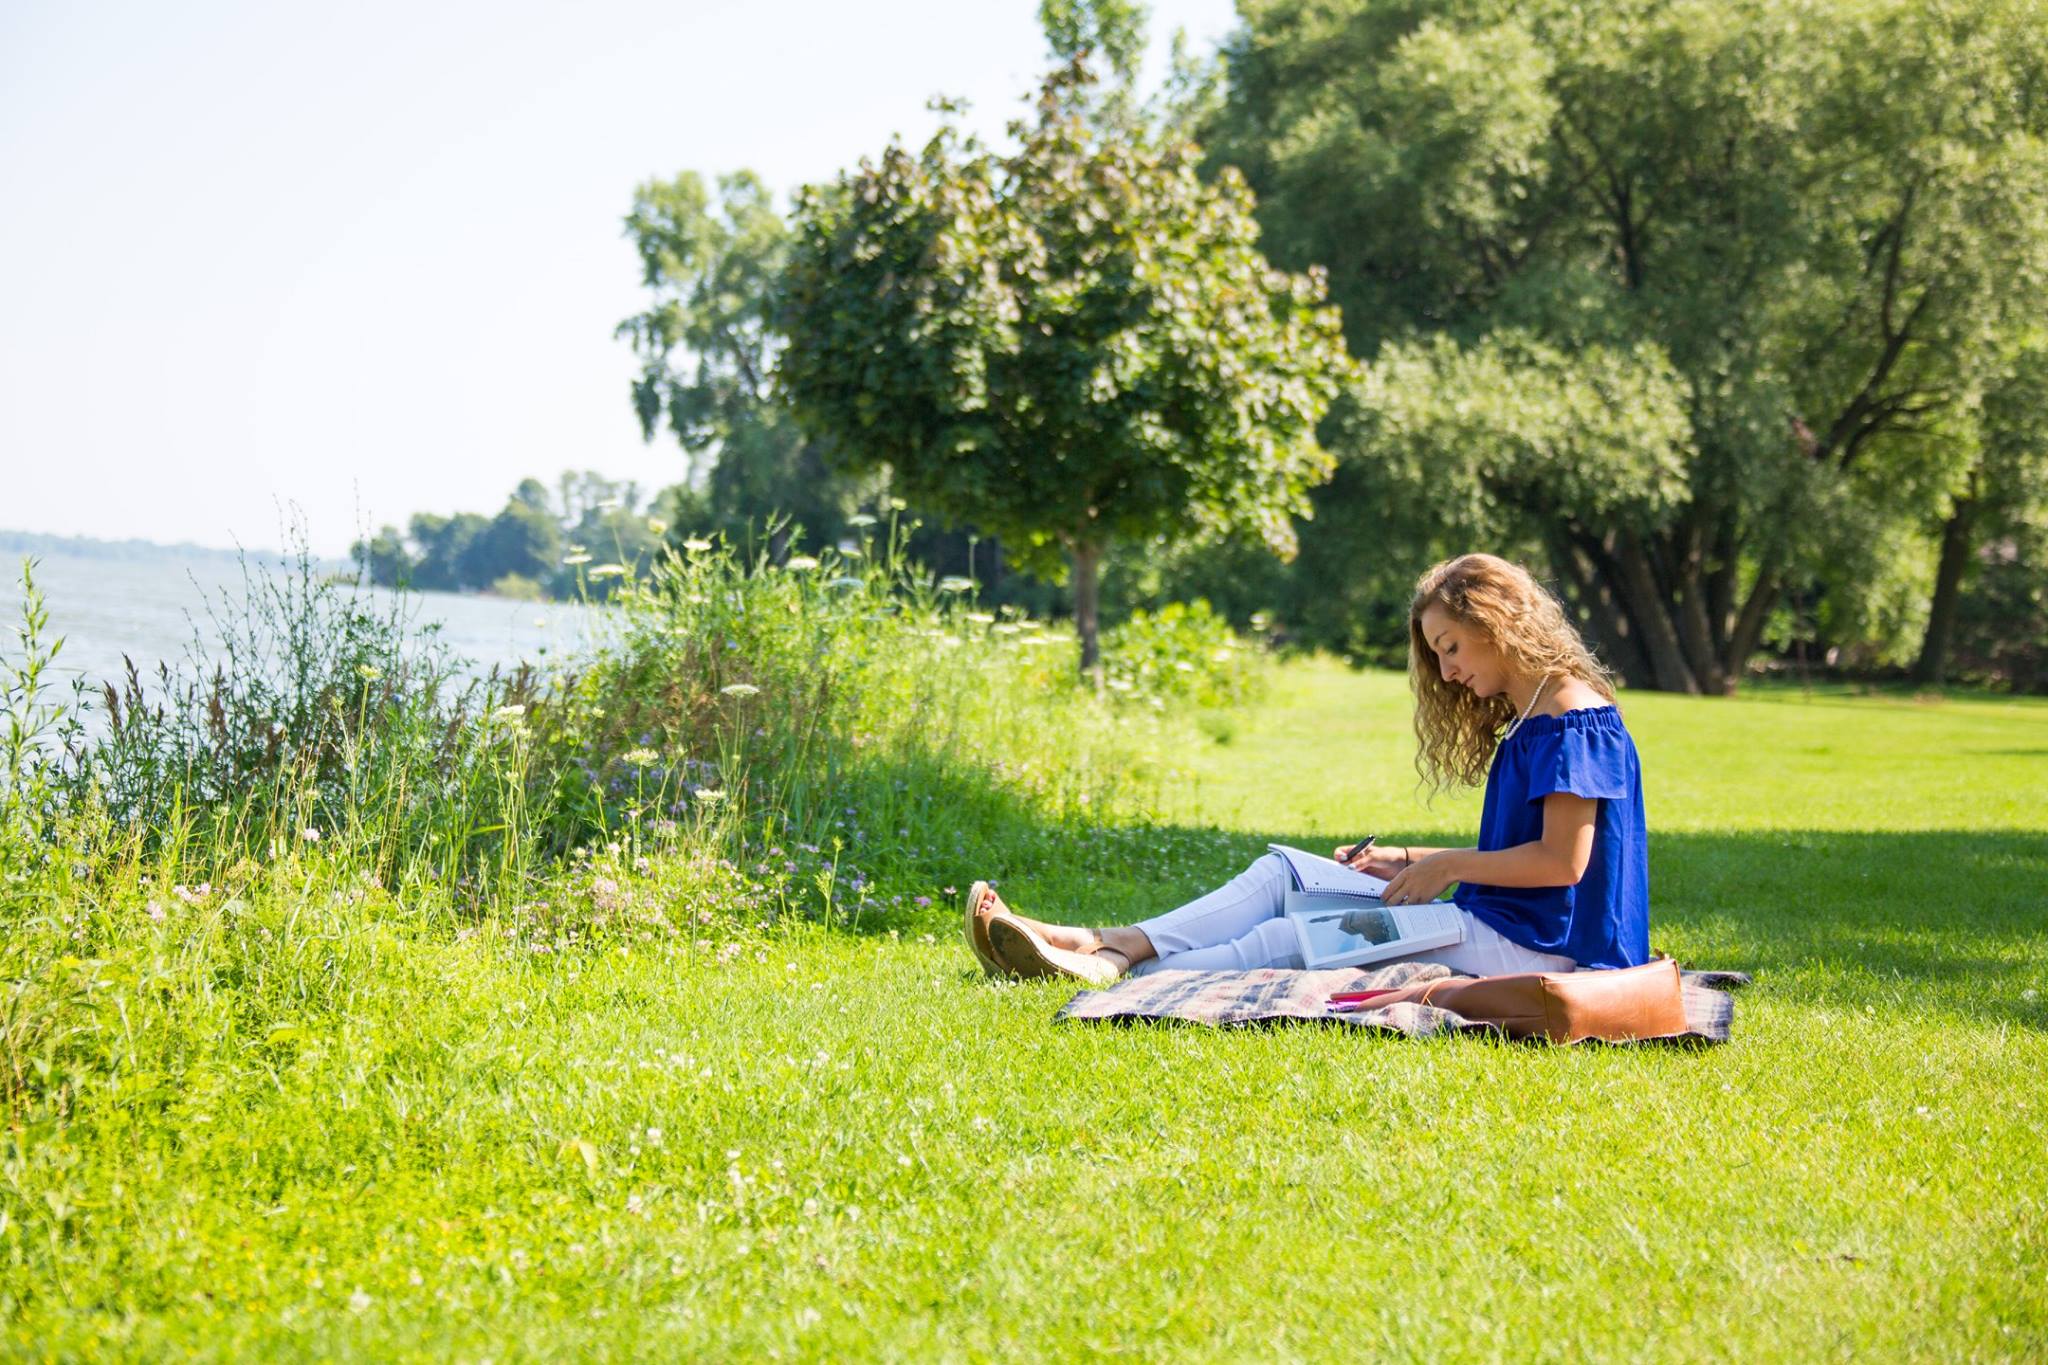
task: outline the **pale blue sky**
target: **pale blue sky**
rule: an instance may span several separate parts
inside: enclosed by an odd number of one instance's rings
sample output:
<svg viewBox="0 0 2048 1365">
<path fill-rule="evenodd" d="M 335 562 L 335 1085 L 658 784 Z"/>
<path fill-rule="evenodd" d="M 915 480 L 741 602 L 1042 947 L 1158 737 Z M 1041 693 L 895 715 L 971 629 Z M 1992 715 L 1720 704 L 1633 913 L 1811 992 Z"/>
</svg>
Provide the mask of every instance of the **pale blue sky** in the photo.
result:
<svg viewBox="0 0 2048 1365">
<path fill-rule="evenodd" d="M 585 466 L 659 486 L 680 478 L 683 459 L 670 438 L 643 446 L 625 396 L 633 362 L 612 327 L 642 304 L 633 255 L 619 231 L 634 185 L 650 177 L 754 167 L 780 192 L 829 176 L 899 133 L 925 136 L 933 92 L 967 96 L 986 136 L 1016 114 L 1044 61 L 1033 0 L 907 0 L 855 6 L 822 0 L 392 3 L 13 3 L 0 19 L 0 528 L 262 547 L 277 543 L 281 503 L 303 507 L 316 551 L 340 553 L 362 522 L 401 522 L 416 509 L 493 511 L 518 478 Z M 1154 0 L 1154 73 L 1174 27 L 1207 49 L 1233 27 L 1231 0 Z"/>
</svg>

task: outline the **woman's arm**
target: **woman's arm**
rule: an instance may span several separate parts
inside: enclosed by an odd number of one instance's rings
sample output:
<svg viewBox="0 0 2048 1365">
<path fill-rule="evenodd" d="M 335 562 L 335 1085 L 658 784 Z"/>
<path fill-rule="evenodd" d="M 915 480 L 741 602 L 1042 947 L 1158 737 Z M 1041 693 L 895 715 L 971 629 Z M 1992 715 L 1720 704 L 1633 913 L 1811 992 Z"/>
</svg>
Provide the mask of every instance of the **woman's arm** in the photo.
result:
<svg viewBox="0 0 2048 1365">
<path fill-rule="evenodd" d="M 1441 847 L 1419 846 L 1376 845 L 1359 855 L 1348 865 L 1362 872 L 1385 879 L 1391 879 L 1413 864 L 1433 855 L 1450 851 Z M 1335 854 L 1340 857 L 1343 851 L 1340 847 Z"/>
<path fill-rule="evenodd" d="M 1417 903 L 1435 898 L 1456 881 L 1515 887 L 1554 887 L 1576 885 L 1590 862 L 1598 802 L 1591 798 L 1560 792 L 1545 796 L 1542 838 L 1502 850 L 1450 849 L 1432 850 L 1392 877 L 1384 899 L 1393 904 Z"/>
</svg>

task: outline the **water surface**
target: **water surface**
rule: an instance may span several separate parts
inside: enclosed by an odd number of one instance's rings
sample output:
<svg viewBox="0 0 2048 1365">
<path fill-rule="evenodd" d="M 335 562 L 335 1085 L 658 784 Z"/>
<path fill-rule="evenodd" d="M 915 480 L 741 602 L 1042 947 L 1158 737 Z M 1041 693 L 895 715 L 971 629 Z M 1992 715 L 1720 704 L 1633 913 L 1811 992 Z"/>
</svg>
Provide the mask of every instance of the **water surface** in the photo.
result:
<svg viewBox="0 0 2048 1365">
<path fill-rule="evenodd" d="M 244 564 L 232 558 L 168 551 L 146 559 L 97 558 L 56 553 L 39 554 L 35 577 L 49 609 L 48 634 L 65 638 L 55 668 L 64 680 L 81 676 L 92 685 L 122 676 L 126 655 L 148 676 L 162 660 L 176 665 L 218 657 L 220 635 L 213 618 L 240 612 L 250 592 Z M 605 615 L 602 609 L 563 603 L 529 603 L 465 594 L 344 588 L 359 594 L 378 615 L 396 609 L 414 631 L 437 624 L 441 641 L 475 673 L 523 662 L 547 665 L 584 651 Z M 19 657 L 20 562 L 8 562 L 0 602 L 8 614 L 0 655 Z M 274 557 L 263 561 L 250 556 L 248 574 L 288 572 Z"/>
</svg>

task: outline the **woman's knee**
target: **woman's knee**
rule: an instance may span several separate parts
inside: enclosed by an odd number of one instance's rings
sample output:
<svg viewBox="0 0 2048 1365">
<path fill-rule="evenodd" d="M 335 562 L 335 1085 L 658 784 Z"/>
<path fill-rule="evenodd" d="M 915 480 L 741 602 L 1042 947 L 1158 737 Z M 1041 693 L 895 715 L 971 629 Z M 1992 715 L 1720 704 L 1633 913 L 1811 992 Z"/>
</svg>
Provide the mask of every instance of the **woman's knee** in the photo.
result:
<svg viewBox="0 0 2048 1365">
<path fill-rule="evenodd" d="M 1269 852 L 1254 860 L 1244 875 L 1255 875 L 1263 881 L 1279 883 L 1291 883 L 1291 869 L 1285 857 L 1276 852 Z"/>
</svg>

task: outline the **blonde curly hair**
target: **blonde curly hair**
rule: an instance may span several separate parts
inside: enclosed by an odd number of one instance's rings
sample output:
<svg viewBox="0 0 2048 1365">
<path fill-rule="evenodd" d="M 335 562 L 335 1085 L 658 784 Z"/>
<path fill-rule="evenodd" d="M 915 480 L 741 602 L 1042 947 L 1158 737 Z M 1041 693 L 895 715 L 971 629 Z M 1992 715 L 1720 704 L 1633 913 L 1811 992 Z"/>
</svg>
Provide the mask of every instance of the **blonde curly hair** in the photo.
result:
<svg viewBox="0 0 2048 1365">
<path fill-rule="evenodd" d="M 1587 683 L 1612 703 L 1615 696 L 1613 676 L 1595 659 L 1559 603 L 1525 568 L 1491 554 L 1472 553 L 1439 563 L 1421 576 L 1411 605 L 1409 675 L 1416 702 L 1414 722 L 1419 744 L 1415 765 L 1433 794 L 1453 786 L 1482 784 L 1504 730 L 1519 714 L 1516 704 L 1504 694 L 1482 699 L 1462 685 L 1445 681 L 1422 627 L 1423 611 L 1435 604 L 1464 625 L 1483 632 L 1515 671 L 1552 678 L 1567 674 Z"/>
</svg>

